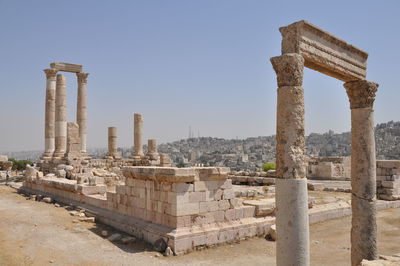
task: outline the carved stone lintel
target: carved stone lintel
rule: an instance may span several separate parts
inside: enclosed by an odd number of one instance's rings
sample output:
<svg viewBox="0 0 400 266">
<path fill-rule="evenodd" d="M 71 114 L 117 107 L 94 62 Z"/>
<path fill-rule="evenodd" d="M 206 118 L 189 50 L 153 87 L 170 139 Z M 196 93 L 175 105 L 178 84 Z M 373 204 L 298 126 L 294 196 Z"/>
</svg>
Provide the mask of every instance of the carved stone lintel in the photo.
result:
<svg viewBox="0 0 400 266">
<path fill-rule="evenodd" d="M 81 72 L 80 73 L 76 73 L 78 79 L 78 83 L 87 83 L 87 78 L 89 74 L 90 73 Z"/>
<path fill-rule="evenodd" d="M 278 87 L 289 86 L 302 86 L 303 78 L 304 62 L 304 58 L 300 55 L 296 53 L 290 53 L 275 57 L 273 57 L 270 59 L 277 76 Z"/>
<path fill-rule="evenodd" d="M 356 81 L 352 81 L 344 83 L 345 88 L 350 102 L 350 108 L 352 109 L 372 107 L 375 99 L 375 95 L 377 91 L 379 84 L 375 83 L 364 80 L 360 80 Z"/>
<path fill-rule="evenodd" d="M 46 69 L 42 70 L 46 73 L 46 78 L 49 79 L 56 79 L 56 75 L 58 70 L 57 70 L 53 68 L 48 68 L 50 69 Z"/>
</svg>

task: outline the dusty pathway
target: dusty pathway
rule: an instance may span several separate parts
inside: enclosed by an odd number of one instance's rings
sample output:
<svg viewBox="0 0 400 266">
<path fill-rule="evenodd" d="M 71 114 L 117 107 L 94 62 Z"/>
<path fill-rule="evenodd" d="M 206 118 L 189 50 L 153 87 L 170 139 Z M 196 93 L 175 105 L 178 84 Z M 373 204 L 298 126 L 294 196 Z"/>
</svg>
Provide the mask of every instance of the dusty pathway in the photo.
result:
<svg viewBox="0 0 400 266">
<path fill-rule="evenodd" d="M 157 257 L 158 253 L 151 251 L 151 247 L 139 242 L 128 245 L 116 245 L 100 236 L 101 230 L 113 231 L 109 227 L 82 222 L 74 223 L 75 217 L 73 217 L 63 208 L 49 204 L 27 200 L 12 189 L 0 184 L 0 265 L 144 265 L 242 265 L 275 265 L 275 243 L 266 241 L 261 238 L 254 238 L 237 244 L 227 245 L 195 252 L 180 257 Z M 316 224 L 311 226 L 311 247 L 312 265 L 348 265 L 350 256 L 349 244 L 350 217 L 344 218 Z M 379 212 L 379 253 L 384 254 L 400 253 L 400 209 L 391 209 Z"/>
</svg>

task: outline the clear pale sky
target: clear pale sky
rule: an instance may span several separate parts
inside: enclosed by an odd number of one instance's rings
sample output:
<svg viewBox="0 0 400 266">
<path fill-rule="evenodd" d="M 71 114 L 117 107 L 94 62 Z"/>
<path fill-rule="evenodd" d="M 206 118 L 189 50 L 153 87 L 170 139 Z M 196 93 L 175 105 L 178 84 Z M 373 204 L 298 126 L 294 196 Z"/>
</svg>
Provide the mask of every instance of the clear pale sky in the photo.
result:
<svg viewBox="0 0 400 266">
<path fill-rule="evenodd" d="M 280 55 L 281 36 L 277 28 L 302 19 L 307 20 L 369 53 L 367 79 L 380 84 L 375 103 L 375 123 L 400 119 L 400 51 L 400 1 L 269 1 L 244 0 L 118 1 L 36 1 L 0 0 L 0 151 L 40 150 L 44 148 L 44 121 L 45 75 L 42 70 L 55 61 L 83 64 L 85 72 L 89 72 L 88 83 L 88 147 L 103 147 L 107 146 L 107 126 L 118 126 L 119 146 L 131 146 L 133 141 L 133 113 L 138 112 L 144 115 L 144 140 L 155 138 L 161 143 L 187 138 L 190 125 L 197 137 L 198 129 L 201 136 L 236 138 L 275 134 L 276 100 L 276 78 L 268 58 Z M 330 129 L 339 132 L 350 130 L 350 113 L 348 100 L 342 82 L 307 69 L 304 81 L 306 108 L 306 134 L 313 132 L 324 132 Z M 76 75 L 66 72 L 67 84 L 68 121 L 76 121 Z"/>
</svg>

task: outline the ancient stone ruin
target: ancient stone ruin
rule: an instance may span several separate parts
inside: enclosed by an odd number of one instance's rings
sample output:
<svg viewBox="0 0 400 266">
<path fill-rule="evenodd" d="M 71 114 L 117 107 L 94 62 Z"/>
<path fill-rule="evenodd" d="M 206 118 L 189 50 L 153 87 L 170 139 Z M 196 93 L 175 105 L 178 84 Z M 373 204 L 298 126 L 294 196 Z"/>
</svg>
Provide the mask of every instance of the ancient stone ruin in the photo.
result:
<svg viewBox="0 0 400 266">
<path fill-rule="evenodd" d="M 400 199 L 400 166 L 398 161 L 376 161 L 373 121 L 373 104 L 378 85 L 366 80 L 366 63 L 368 54 L 357 48 L 305 21 L 300 21 L 280 29 L 282 36 L 282 55 L 270 59 L 276 73 L 278 89 L 277 110 L 276 159 L 277 170 L 264 173 L 231 172 L 227 167 L 199 167 L 183 168 L 171 167 L 171 161 L 168 155 L 158 153 L 156 139 L 148 139 L 146 151 L 143 147 L 143 114 L 134 113 L 133 148 L 129 158 L 124 158 L 118 153 L 117 127 L 108 127 L 108 151 L 102 159 L 89 158 L 86 150 L 87 94 L 87 73 L 82 72 L 82 66 L 68 63 L 52 63 L 46 72 L 45 150 L 37 168 L 28 166 L 25 172 L 25 179 L 22 189 L 28 193 L 49 195 L 57 201 L 85 208 L 100 221 L 154 245 L 162 251 L 169 250 L 175 254 L 182 254 L 192 250 L 240 240 L 250 237 L 268 235 L 277 241 L 277 265 L 309 265 L 309 224 L 352 213 L 351 248 L 352 265 L 357 265 L 364 259 L 372 260 L 377 258 L 376 235 L 376 195 L 391 202 L 385 206 L 400 206 L 395 200 Z M 305 66 L 343 81 L 350 103 L 352 127 L 352 158 L 305 158 L 303 70 Z M 308 197 L 307 177 L 326 179 L 351 179 L 351 208 L 348 202 L 336 202 L 329 207 L 313 208 L 314 199 Z M 78 106 L 76 122 L 66 122 L 66 92 L 65 77 L 57 71 L 76 72 L 78 79 Z M 275 198 L 256 199 L 262 192 L 251 193 L 233 190 L 232 182 L 236 184 L 274 185 Z"/>
<path fill-rule="evenodd" d="M 278 91 L 277 108 L 276 162 L 277 166 L 276 199 L 277 212 L 276 219 L 278 239 L 277 244 L 277 265 L 309 265 L 309 218 L 307 214 L 307 188 L 305 154 L 304 115 L 304 107 L 303 70 L 305 66 L 345 82 L 344 85 L 350 101 L 352 128 L 352 161 L 351 165 L 352 201 L 351 260 L 353 265 L 357 265 L 364 259 L 372 260 L 377 258 L 376 235 L 376 170 L 375 147 L 373 113 L 373 104 L 378 85 L 372 82 L 366 81 L 366 65 L 368 54 L 325 31 L 305 21 L 300 21 L 279 29 L 282 35 L 282 55 L 270 59 L 277 76 Z"/>
</svg>

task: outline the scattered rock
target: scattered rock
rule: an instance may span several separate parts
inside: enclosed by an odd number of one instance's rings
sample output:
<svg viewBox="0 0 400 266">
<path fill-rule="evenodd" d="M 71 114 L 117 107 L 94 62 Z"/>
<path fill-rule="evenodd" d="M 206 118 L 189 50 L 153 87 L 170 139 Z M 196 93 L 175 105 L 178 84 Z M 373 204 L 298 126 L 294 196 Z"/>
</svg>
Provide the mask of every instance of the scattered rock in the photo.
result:
<svg viewBox="0 0 400 266">
<path fill-rule="evenodd" d="M 80 217 L 86 217 L 84 212 L 81 212 L 77 215 Z"/>
<path fill-rule="evenodd" d="M 118 241 L 122 238 L 121 234 L 117 233 L 113 234 L 109 237 L 108 238 L 109 241 L 114 242 Z"/>
<path fill-rule="evenodd" d="M 95 217 L 81 217 L 80 216 L 79 221 L 88 222 L 93 222 L 94 224 L 95 221 Z"/>
<path fill-rule="evenodd" d="M 276 241 L 277 237 L 276 226 L 274 223 L 273 225 L 271 225 L 267 234 L 265 238 L 266 238 L 266 240 L 272 241 Z"/>
<path fill-rule="evenodd" d="M 168 257 L 173 256 L 173 252 L 171 248 L 169 247 L 168 246 L 165 250 L 164 255 Z"/>
<path fill-rule="evenodd" d="M 104 230 L 102 230 L 101 233 L 102 236 L 104 237 L 108 236 L 108 231 Z"/>
<path fill-rule="evenodd" d="M 53 201 L 53 199 L 49 197 L 44 197 L 42 200 L 43 202 L 48 203 L 52 203 Z"/>
<path fill-rule="evenodd" d="M 164 252 L 166 250 L 167 246 L 167 244 L 163 238 L 161 238 L 156 241 L 155 241 L 154 245 L 154 249 L 159 252 Z"/>
<path fill-rule="evenodd" d="M 135 242 L 136 240 L 136 238 L 135 237 L 127 236 L 128 237 L 124 237 L 121 239 L 121 243 L 125 244 L 129 244 Z"/>
<path fill-rule="evenodd" d="M 60 207 L 60 204 L 56 203 L 53 205 L 56 207 Z"/>
<path fill-rule="evenodd" d="M 54 263 L 54 260 L 49 260 L 49 263 Z"/>
<path fill-rule="evenodd" d="M 74 210 L 68 212 L 71 214 L 69 215 L 74 216 L 79 216 L 80 213 L 78 211 Z"/>
<path fill-rule="evenodd" d="M 29 199 L 35 201 L 36 201 L 37 196 L 35 195 L 30 195 Z"/>
<path fill-rule="evenodd" d="M 154 256 L 155 257 L 160 257 L 162 255 L 160 253 L 156 253 Z"/>
</svg>

